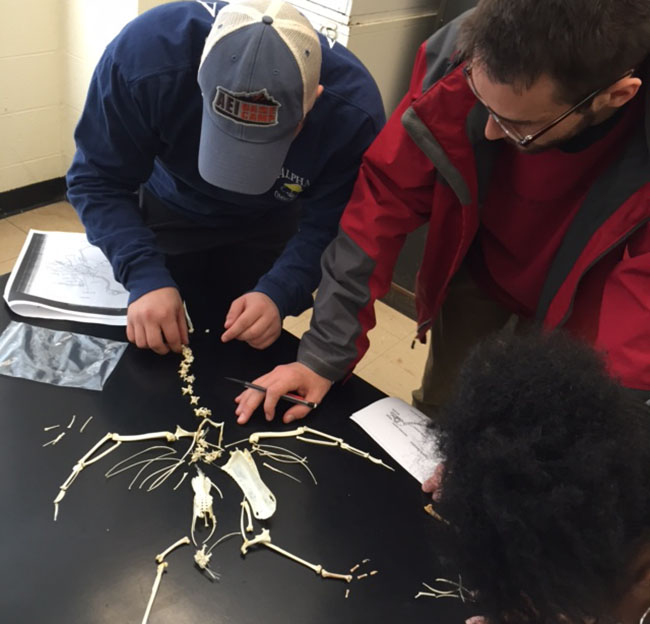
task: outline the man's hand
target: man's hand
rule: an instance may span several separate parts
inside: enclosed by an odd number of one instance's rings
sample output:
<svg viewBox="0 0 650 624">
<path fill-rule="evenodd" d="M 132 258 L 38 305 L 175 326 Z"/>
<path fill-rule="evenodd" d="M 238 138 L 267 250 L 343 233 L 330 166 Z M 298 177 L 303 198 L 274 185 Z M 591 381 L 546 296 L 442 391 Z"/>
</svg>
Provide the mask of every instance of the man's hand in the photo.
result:
<svg viewBox="0 0 650 624">
<path fill-rule="evenodd" d="M 438 501 L 440 500 L 442 493 L 442 482 L 444 474 L 444 463 L 440 462 L 435 467 L 433 475 L 426 479 L 422 485 L 422 490 L 426 493 L 430 493 L 433 500 Z"/>
<path fill-rule="evenodd" d="M 235 411 L 238 424 L 245 424 L 250 418 L 255 409 L 264 401 L 264 411 L 267 422 L 273 420 L 277 403 L 282 394 L 296 393 L 311 402 L 320 403 L 332 385 L 331 381 L 321 376 L 302 364 L 296 362 L 286 365 L 278 366 L 271 372 L 254 380 L 253 383 L 267 388 L 266 394 L 255 390 L 247 389 L 234 399 L 238 406 Z M 303 418 L 312 410 L 305 406 L 295 405 L 284 414 L 283 421 L 286 425 L 295 420 Z"/>
<path fill-rule="evenodd" d="M 147 293 L 130 304 L 127 313 L 127 339 L 140 348 L 151 348 L 156 354 L 164 355 L 171 350 L 180 354 L 183 345 L 189 342 L 188 332 L 182 300 L 177 289 L 172 287 L 165 287 Z"/>
<path fill-rule="evenodd" d="M 282 327 L 282 321 L 277 306 L 267 295 L 259 292 L 249 292 L 233 301 L 227 314 L 224 326 L 226 330 L 221 337 L 222 342 L 227 342 L 233 339 L 244 341 L 254 348 L 263 349 L 269 346 L 279 337 Z"/>
</svg>

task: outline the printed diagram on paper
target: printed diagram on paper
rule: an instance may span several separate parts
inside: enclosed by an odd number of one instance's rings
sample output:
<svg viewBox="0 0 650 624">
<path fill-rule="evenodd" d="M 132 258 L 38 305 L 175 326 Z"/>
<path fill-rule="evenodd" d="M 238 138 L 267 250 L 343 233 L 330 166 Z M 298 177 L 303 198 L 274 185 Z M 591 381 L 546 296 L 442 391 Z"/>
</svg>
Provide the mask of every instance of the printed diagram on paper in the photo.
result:
<svg viewBox="0 0 650 624">
<path fill-rule="evenodd" d="M 433 474 L 436 464 L 440 461 L 436 447 L 437 443 L 436 436 L 428 427 L 429 420 L 427 416 L 415 408 L 395 397 L 387 397 L 373 403 L 352 415 L 352 420 L 358 424 L 404 468 L 421 483 Z"/>
<path fill-rule="evenodd" d="M 100 249 L 89 244 L 84 233 L 50 232 L 31 230 L 29 234 L 7 284 L 4 295 L 7 302 L 13 311 L 24 316 L 65 319 L 118 325 L 125 324 L 128 293 L 113 277 L 112 268 Z"/>
<path fill-rule="evenodd" d="M 45 264 L 42 269 L 34 274 L 33 284 L 29 284 L 33 290 L 32 294 L 45 291 L 49 286 L 54 293 L 63 289 L 75 300 L 92 305 L 97 301 L 101 301 L 109 303 L 117 298 L 120 308 L 124 291 L 123 287 L 114 280 L 110 274 L 106 275 L 106 259 L 99 249 L 86 243 L 85 247 L 71 250 L 66 255 L 56 259 L 49 265 Z"/>
</svg>

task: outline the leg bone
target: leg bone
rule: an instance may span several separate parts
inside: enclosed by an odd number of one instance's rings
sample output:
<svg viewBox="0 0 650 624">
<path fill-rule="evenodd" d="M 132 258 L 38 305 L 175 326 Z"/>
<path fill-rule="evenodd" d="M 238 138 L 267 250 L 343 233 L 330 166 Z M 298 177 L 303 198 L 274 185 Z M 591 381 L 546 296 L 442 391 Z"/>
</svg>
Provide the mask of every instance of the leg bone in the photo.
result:
<svg viewBox="0 0 650 624">
<path fill-rule="evenodd" d="M 148 620 L 161 580 L 163 574 L 168 566 L 168 562 L 163 562 L 158 564 L 156 578 L 155 578 L 150 597 L 142 622 L 142 624 L 147 624 Z"/>
<path fill-rule="evenodd" d="M 190 539 L 186 536 L 177 541 L 155 557 L 157 563 L 162 563 L 167 555 L 175 549 L 183 545 L 190 543 Z"/>
<path fill-rule="evenodd" d="M 270 540 L 267 542 L 261 542 L 265 546 L 302 565 L 312 570 L 317 574 L 319 574 L 322 578 L 343 580 L 349 583 L 353 577 L 349 574 L 338 574 L 329 572 L 323 568 L 321 564 L 313 564 L 275 545 Z"/>
<path fill-rule="evenodd" d="M 260 544 L 310 569 L 323 578 L 328 579 L 334 579 L 343 580 L 349 583 L 353 577 L 349 574 L 341 574 L 331 573 L 326 570 L 319 564 L 313 564 L 279 547 L 272 543 L 270 533 L 268 529 L 263 529 L 261 533 L 255 536 L 250 540 L 245 537 L 241 549 L 242 554 L 245 555 L 250 547 Z"/>
</svg>

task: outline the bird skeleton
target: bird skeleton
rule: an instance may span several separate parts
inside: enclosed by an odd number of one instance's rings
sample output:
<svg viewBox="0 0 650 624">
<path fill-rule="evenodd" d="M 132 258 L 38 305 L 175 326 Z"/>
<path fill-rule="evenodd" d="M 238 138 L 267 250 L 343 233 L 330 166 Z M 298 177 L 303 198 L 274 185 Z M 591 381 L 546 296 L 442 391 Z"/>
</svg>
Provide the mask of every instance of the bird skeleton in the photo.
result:
<svg viewBox="0 0 650 624">
<path fill-rule="evenodd" d="M 163 431 L 134 435 L 123 435 L 115 433 L 108 433 L 103 437 L 74 465 L 71 473 L 59 488 L 59 492 L 54 501 L 54 520 L 57 521 L 59 506 L 69 488 L 83 470 L 85 468 L 99 461 L 117 449 L 122 443 L 164 439 L 167 443 L 172 443 L 184 438 L 191 438 L 192 442 L 183 457 L 175 460 L 171 467 L 164 467 L 161 475 L 158 470 L 147 478 L 156 476 L 155 480 L 149 485 L 149 491 L 159 486 L 179 467 L 185 463 L 186 458 L 190 455 L 189 464 L 200 461 L 210 463 L 220 456 L 222 452 L 220 448 L 223 434 L 223 423 L 218 423 L 206 418 L 201 421 L 196 431 L 191 432 L 177 426 L 175 432 Z M 218 444 L 210 444 L 206 438 L 208 424 L 220 431 Z M 129 460 L 124 460 L 112 468 L 114 469 Z M 112 476 L 110 470 L 107 476 Z M 107 447 L 100 451 L 108 443 Z"/>
<path fill-rule="evenodd" d="M 273 494 L 262 480 L 252 455 L 256 453 L 277 463 L 302 465 L 316 484 L 316 478 L 307 464 L 307 459 L 288 449 L 269 443 L 282 438 L 294 438 L 304 443 L 339 448 L 390 470 L 395 469 L 369 453 L 353 447 L 340 438 L 306 426 L 283 432 L 257 432 L 238 442 L 223 446 L 224 423 L 212 422 L 209 408 L 198 406 L 199 397 L 194 394 L 194 375 L 189 374 L 194 357 L 189 347 L 184 347 L 179 375 L 185 384 L 181 389 L 184 395 L 188 395 L 195 415 L 201 419 L 196 431 L 188 431 L 177 425 L 174 432 L 163 431 L 134 435 L 108 433 L 75 463 L 69 476 L 62 484 L 54 501 L 54 521 L 58 516 L 59 506 L 71 485 L 85 468 L 100 461 L 124 443 L 163 440 L 167 445 L 187 438 L 191 442 L 181 457 L 176 456 L 176 449 L 161 444 L 148 447 L 117 463 L 105 473 L 107 478 L 136 467 L 140 467 L 130 484 L 129 489 L 140 480 L 139 487 L 150 491 L 160 486 L 181 466 L 196 465 L 196 476 L 191 479 L 194 495 L 190 538 L 185 537 L 156 556 L 157 570 L 150 598 L 142 622 L 146 624 L 163 575 L 169 565 L 164 559 L 172 550 L 184 544 L 193 543 L 196 547 L 194 558 L 196 565 L 214 581 L 220 577 L 209 568 L 213 549 L 223 541 L 236 535 L 242 537 L 241 552 L 244 556 L 252 547 L 263 546 L 313 571 L 324 579 L 342 580 L 349 583 L 354 579 L 353 570 L 346 574 L 329 573 L 321 564 L 313 564 L 274 544 L 268 528 L 262 528 L 260 533 L 255 534 L 253 515 L 258 521 L 270 518 L 276 510 L 277 502 Z M 207 543 L 216 531 L 217 521 L 213 508 L 213 487 L 224 498 L 218 487 L 199 467 L 199 463 L 211 465 L 222 457 L 225 449 L 246 443 L 252 448 L 231 450 L 229 460 L 219 467 L 239 485 L 245 497 L 241 505 L 240 532 L 225 534 L 208 547 Z M 195 534 L 197 520 L 201 520 L 209 532 L 199 548 Z M 210 429 L 219 430 L 217 443 L 208 442 L 207 436 Z M 140 479 L 141 475 L 155 462 L 165 464 Z M 298 481 L 294 476 L 264 462 L 266 467 Z M 187 474 L 186 471 L 173 490 L 178 489 Z M 440 596 L 453 593 L 433 589 Z M 463 598 L 463 587 L 459 584 L 457 591 Z M 372 576 L 376 571 L 361 576 Z"/>
</svg>

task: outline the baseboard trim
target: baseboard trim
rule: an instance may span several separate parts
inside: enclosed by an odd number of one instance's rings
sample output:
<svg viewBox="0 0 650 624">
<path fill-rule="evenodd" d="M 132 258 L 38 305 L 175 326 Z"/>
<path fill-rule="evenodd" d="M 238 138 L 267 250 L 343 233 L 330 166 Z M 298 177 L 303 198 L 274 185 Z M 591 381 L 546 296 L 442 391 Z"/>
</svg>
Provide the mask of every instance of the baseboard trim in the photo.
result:
<svg viewBox="0 0 650 624">
<path fill-rule="evenodd" d="M 2 218 L 24 212 L 42 206 L 64 200 L 66 191 L 65 178 L 60 177 L 36 183 L 23 187 L 2 192 L 0 192 L 0 218 Z"/>
<path fill-rule="evenodd" d="M 382 302 L 414 320 L 417 318 L 414 293 L 413 293 L 392 281 L 390 290 L 385 297 L 381 298 Z"/>
</svg>

